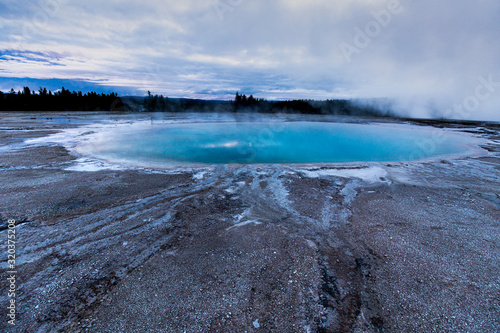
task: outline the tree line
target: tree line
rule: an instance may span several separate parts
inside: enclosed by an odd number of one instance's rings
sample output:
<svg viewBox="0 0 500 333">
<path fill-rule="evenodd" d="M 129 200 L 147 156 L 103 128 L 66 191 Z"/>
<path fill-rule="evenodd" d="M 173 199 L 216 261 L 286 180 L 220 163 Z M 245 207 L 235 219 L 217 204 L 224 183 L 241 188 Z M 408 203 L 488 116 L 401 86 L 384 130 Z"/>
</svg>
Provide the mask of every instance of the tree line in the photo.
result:
<svg viewBox="0 0 500 333">
<path fill-rule="evenodd" d="M 70 91 L 64 88 L 54 93 L 51 91 L 41 87 L 38 91 L 31 91 L 29 87 L 24 87 L 22 91 L 15 92 L 13 88 L 9 93 L 0 92 L 0 110 L 3 111 L 99 111 L 120 110 L 124 110 L 124 104 L 116 93 L 105 94 L 103 93 L 99 94 L 95 92 L 82 93 L 81 91 Z"/>
<path fill-rule="evenodd" d="M 378 110 L 355 103 L 349 100 L 328 100 L 324 101 L 306 100 L 272 101 L 256 98 L 252 95 L 247 96 L 236 91 L 234 101 L 215 101 L 188 99 L 180 99 L 170 98 L 148 92 L 148 96 L 143 99 L 136 97 L 120 97 L 115 93 L 108 94 L 92 92 L 85 93 L 67 90 L 63 86 L 60 91 L 53 93 L 45 88 L 41 88 L 37 91 L 31 91 L 29 87 L 25 87 L 22 91 L 15 92 L 12 88 L 7 94 L 0 91 L 0 111 L 131 111 L 164 112 L 215 112 L 238 113 L 286 113 L 367 116 L 386 116 Z"/>
</svg>

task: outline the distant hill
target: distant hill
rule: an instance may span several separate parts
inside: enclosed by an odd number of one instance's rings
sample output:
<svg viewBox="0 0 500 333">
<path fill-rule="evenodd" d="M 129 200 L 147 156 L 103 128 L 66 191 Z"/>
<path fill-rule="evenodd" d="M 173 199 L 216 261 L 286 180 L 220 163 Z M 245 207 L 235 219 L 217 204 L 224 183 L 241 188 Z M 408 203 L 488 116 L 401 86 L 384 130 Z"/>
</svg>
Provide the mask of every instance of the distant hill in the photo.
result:
<svg viewBox="0 0 500 333">
<path fill-rule="evenodd" d="M 391 114 L 382 112 L 374 107 L 366 106 L 355 101 L 347 100 L 328 100 L 324 101 L 306 100 L 276 101 L 270 101 L 263 99 L 257 99 L 252 96 L 241 95 L 236 93 L 234 101 L 224 101 L 202 100 L 164 97 L 161 95 L 153 95 L 149 93 L 142 103 L 140 97 L 122 97 L 124 104 L 132 110 L 154 112 L 222 112 L 245 113 L 267 113 L 314 114 L 356 116 L 391 116 Z"/>
<path fill-rule="evenodd" d="M 322 101 L 308 100 L 270 101 L 263 99 L 257 99 L 252 96 L 241 95 L 237 92 L 233 101 L 191 99 L 185 98 L 170 98 L 149 93 L 147 97 L 135 96 L 119 96 L 115 93 L 107 94 L 98 94 L 94 92 L 85 93 L 67 90 L 63 87 L 60 91 L 53 93 L 45 88 L 41 88 L 37 91 L 31 91 L 28 87 L 24 87 L 23 91 L 16 92 L 12 90 L 7 93 L 0 92 L 0 111 L 112 111 L 145 112 L 213 112 L 236 113 L 265 113 L 314 114 L 354 116 L 390 116 L 390 114 L 382 112 L 372 107 L 350 100 L 330 100 Z"/>
</svg>

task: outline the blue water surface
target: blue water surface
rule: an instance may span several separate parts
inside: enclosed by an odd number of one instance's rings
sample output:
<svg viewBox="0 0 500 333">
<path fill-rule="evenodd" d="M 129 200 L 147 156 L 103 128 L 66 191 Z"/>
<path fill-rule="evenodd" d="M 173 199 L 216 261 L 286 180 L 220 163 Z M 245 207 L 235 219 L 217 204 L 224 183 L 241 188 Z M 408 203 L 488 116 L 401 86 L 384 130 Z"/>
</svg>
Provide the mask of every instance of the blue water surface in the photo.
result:
<svg viewBox="0 0 500 333">
<path fill-rule="evenodd" d="M 98 140 L 90 140 L 86 148 L 103 158 L 142 162 L 177 164 L 224 164 L 228 163 L 243 164 L 295 164 L 394 161 L 407 161 L 451 154 L 462 154 L 467 152 L 471 138 L 467 136 L 463 137 L 456 134 L 433 128 L 421 128 L 416 126 L 387 124 L 361 124 L 297 121 L 295 122 L 237 122 L 166 124 L 116 129 L 101 133 Z"/>
</svg>

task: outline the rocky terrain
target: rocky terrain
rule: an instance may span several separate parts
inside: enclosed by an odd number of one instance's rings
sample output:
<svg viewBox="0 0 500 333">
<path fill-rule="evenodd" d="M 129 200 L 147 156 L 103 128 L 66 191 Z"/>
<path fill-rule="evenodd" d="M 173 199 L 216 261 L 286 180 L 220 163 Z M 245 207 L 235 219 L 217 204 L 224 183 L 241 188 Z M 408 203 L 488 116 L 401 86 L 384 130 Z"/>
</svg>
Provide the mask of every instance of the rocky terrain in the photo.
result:
<svg viewBox="0 0 500 333">
<path fill-rule="evenodd" d="M 182 170 L 161 170 L 105 168 L 92 171 L 78 171 L 79 158 L 59 144 L 23 144 L 26 139 L 43 137 L 79 125 L 74 122 L 50 122 L 51 114 L 5 113 L 0 116 L 0 239 L 7 244 L 7 220 L 16 219 L 17 314 L 15 326 L 9 325 L 5 313 L 0 322 L 0 330 L 7 332 L 477 332 L 500 332 L 500 126 L 492 124 L 430 124 L 456 128 L 487 139 L 483 147 L 488 153 L 480 156 L 407 163 L 374 163 L 344 166 L 228 165 Z M 0 296 L 0 308 L 8 307 L 7 286 L 4 282 Z M 2 282 L 8 277 L 7 254 L 4 250 L 2 262 Z M 101 118 L 114 119 L 121 116 L 114 114 L 100 114 Z"/>
</svg>

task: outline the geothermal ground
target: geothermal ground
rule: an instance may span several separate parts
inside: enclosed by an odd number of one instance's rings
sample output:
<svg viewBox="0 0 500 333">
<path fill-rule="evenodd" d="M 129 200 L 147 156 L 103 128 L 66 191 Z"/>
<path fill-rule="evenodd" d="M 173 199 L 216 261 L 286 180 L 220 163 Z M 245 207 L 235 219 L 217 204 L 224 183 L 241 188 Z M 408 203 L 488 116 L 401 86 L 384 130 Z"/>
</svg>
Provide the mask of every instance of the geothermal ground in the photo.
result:
<svg viewBox="0 0 500 333">
<path fill-rule="evenodd" d="M 0 116 L 0 203 L 1 225 L 0 241 L 3 245 L 0 331 L 12 332 L 380 332 L 500 332 L 500 126 L 492 124 L 460 124 L 432 122 L 431 126 L 450 127 L 484 138 L 486 155 L 408 163 L 374 163 L 344 166 L 226 165 L 196 169 L 154 171 L 145 169 L 95 168 L 88 172 L 80 159 L 59 143 L 25 144 L 26 139 L 42 138 L 67 128 L 76 128 L 75 119 L 96 119 L 88 115 L 5 113 Z M 16 326 L 8 324 L 7 312 L 7 220 L 16 219 Z M 123 116 L 103 112 L 97 116 L 110 121 Z M 46 121 L 59 116 L 69 121 Z"/>
</svg>

